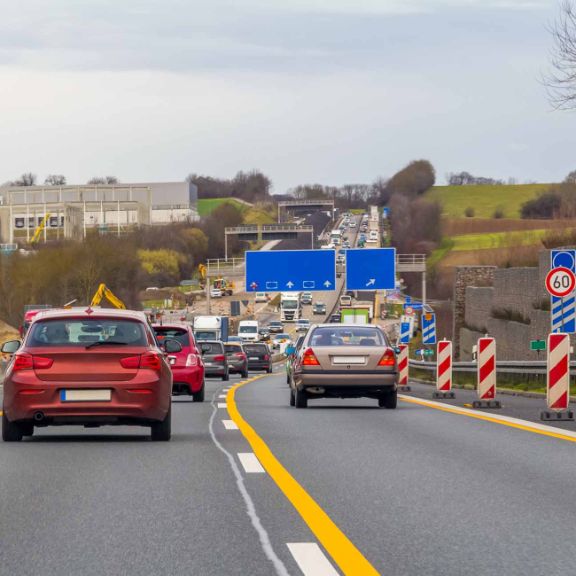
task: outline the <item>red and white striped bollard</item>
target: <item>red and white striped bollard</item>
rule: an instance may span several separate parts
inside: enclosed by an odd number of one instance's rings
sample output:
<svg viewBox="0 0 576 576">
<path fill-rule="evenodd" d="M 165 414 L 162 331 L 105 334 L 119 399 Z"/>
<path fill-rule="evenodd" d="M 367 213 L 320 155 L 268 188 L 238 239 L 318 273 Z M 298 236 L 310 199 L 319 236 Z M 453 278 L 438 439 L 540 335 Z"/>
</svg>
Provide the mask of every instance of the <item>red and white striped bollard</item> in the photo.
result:
<svg viewBox="0 0 576 576">
<path fill-rule="evenodd" d="M 399 351 L 397 355 L 397 362 L 399 374 L 398 386 L 401 391 L 410 391 L 410 386 L 408 385 L 409 379 L 409 346 L 405 344 L 398 344 Z"/>
<path fill-rule="evenodd" d="M 547 358 L 547 400 L 548 410 L 541 412 L 541 420 L 574 420 L 574 416 L 573 411 L 569 410 L 570 370 L 570 338 L 568 334 L 562 333 L 553 333 L 548 335 Z"/>
<path fill-rule="evenodd" d="M 490 337 L 483 337 L 478 340 L 477 349 L 477 389 L 479 400 L 473 402 L 473 408 L 501 408 L 501 403 L 495 399 L 496 393 L 496 342 L 494 338 Z"/>
<path fill-rule="evenodd" d="M 433 394 L 433 398 L 454 398 L 455 396 L 452 390 L 452 341 L 444 340 L 437 343 L 437 351 L 436 390 Z"/>
</svg>

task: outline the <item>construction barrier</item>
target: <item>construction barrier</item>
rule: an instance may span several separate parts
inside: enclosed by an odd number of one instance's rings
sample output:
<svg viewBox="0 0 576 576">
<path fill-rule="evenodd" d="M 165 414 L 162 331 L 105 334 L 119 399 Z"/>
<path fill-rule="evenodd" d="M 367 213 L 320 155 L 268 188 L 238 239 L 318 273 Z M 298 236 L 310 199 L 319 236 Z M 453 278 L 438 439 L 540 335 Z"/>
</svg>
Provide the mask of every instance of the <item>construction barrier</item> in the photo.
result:
<svg viewBox="0 0 576 576">
<path fill-rule="evenodd" d="M 397 361 L 399 374 L 399 378 L 398 385 L 405 391 L 409 390 L 408 382 L 409 380 L 409 346 L 404 344 L 398 345 L 399 351 L 397 355 Z"/>
<path fill-rule="evenodd" d="M 477 391 L 479 400 L 472 403 L 474 408 L 501 408 L 500 402 L 495 400 L 496 392 L 496 342 L 494 338 L 490 337 L 483 337 L 478 340 L 477 349 Z"/>
<path fill-rule="evenodd" d="M 569 394 L 570 374 L 569 370 L 570 360 L 570 338 L 568 334 L 562 333 L 554 333 L 548 335 L 547 358 L 547 400 L 548 410 L 541 413 L 542 420 L 574 420 L 573 412 L 569 410 Z"/>
<path fill-rule="evenodd" d="M 433 395 L 436 398 L 454 398 L 454 393 L 452 390 L 452 341 L 444 340 L 437 343 L 437 365 L 436 376 L 437 374 L 436 390 Z"/>
</svg>

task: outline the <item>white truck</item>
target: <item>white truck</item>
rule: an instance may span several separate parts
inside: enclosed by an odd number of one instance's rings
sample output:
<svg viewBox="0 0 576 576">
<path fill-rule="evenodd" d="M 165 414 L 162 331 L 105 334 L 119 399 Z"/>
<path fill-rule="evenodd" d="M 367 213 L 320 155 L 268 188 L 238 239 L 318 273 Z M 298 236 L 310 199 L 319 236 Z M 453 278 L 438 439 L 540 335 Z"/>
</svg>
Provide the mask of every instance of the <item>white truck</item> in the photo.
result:
<svg viewBox="0 0 576 576">
<path fill-rule="evenodd" d="M 196 340 L 219 340 L 224 342 L 228 341 L 229 329 L 229 318 L 226 316 L 198 316 L 194 318 L 193 325 L 193 329 Z"/>
<path fill-rule="evenodd" d="M 295 322 L 301 318 L 302 311 L 302 307 L 300 299 L 300 292 L 282 292 L 281 295 L 280 307 L 281 319 L 282 322 Z"/>
<path fill-rule="evenodd" d="M 239 322 L 238 329 L 238 335 L 243 341 L 250 342 L 257 342 L 259 339 L 259 325 L 258 321 L 252 320 L 244 320 Z"/>
</svg>

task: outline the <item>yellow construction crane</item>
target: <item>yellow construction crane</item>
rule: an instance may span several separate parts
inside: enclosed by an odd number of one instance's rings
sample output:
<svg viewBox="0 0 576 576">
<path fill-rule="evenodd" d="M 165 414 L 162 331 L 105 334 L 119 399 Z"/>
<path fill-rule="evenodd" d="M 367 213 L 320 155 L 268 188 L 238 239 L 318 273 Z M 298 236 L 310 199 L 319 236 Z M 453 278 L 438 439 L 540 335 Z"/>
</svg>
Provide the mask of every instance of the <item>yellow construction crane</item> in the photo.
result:
<svg viewBox="0 0 576 576">
<path fill-rule="evenodd" d="M 90 306 L 99 306 L 102 300 L 105 298 L 116 308 L 121 309 L 126 309 L 125 304 L 116 296 L 113 293 L 104 283 L 101 283 L 98 288 L 92 299 Z"/>
<path fill-rule="evenodd" d="M 47 213 L 42 220 L 35 230 L 33 235 L 29 242 L 31 244 L 32 244 L 36 243 L 39 239 L 42 232 L 45 228 L 51 215 L 50 213 Z"/>
</svg>

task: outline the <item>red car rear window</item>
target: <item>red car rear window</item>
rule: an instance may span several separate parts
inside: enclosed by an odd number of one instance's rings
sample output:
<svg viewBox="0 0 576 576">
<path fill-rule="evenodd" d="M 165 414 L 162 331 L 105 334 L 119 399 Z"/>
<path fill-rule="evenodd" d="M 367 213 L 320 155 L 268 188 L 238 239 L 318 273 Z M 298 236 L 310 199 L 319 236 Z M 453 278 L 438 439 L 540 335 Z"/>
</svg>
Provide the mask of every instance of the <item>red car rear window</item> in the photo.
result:
<svg viewBox="0 0 576 576">
<path fill-rule="evenodd" d="M 171 339 L 176 340 L 184 347 L 190 347 L 190 339 L 188 331 L 186 329 L 168 328 L 153 328 L 157 339 L 161 343 L 166 339 Z"/>
</svg>

